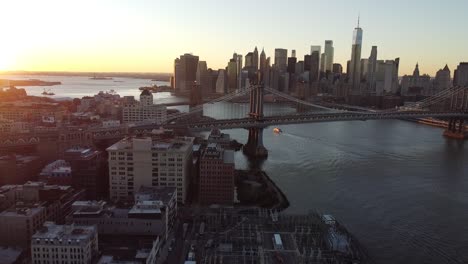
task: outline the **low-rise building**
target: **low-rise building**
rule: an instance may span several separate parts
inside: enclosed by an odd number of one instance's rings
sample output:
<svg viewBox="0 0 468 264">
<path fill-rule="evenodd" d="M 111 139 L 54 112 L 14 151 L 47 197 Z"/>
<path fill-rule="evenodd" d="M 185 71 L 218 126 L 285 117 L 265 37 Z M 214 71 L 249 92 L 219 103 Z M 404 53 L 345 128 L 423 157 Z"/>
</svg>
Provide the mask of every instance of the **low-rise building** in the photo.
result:
<svg viewBox="0 0 468 264">
<path fill-rule="evenodd" d="M 100 258 L 97 264 L 154 264 L 158 259 L 161 243 L 159 237 L 151 243 L 145 244 L 141 246 L 137 246 L 138 243 L 134 243 L 134 241 L 129 239 L 123 240 L 120 244 L 115 247 L 113 247 L 106 245 L 103 247 L 103 251 L 104 255 Z"/>
<path fill-rule="evenodd" d="M 135 204 L 130 208 L 120 208 L 108 205 L 104 202 L 85 202 L 81 201 L 73 203 L 74 212 L 67 220 L 68 222 L 82 225 L 96 225 L 100 235 L 116 235 L 139 236 L 159 236 L 166 237 L 169 232 L 173 227 L 177 213 L 177 193 L 175 187 L 142 187 L 139 192 L 135 195 Z"/>
<path fill-rule="evenodd" d="M 97 259 L 98 253 L 98 234 L 95 226 L 61 225 L 57 225 L 48 221 L 32 236 L 31 245 L 31 255 L 33 264 L 53 263 L 92 263 L 93 259 Z"/>
<path fill-rule="evenodd" d="M 13 184 L 22 184 L 28 181 L 32 180 L 36 180 L 38 175 L 42 168 L 43 164 L 42 159 L 38 156 L 14 155 L 7 155 L 3 156 L 0 156 L 0 185 Z"/>
<path fill-rule="evenodd" d="M 44 182 L 51 185 L 72 185 L 72 174 L 70 165 L 66 161 L 62 160 L 57 160 L 49 164 L 44 167 L 39 175 L 39 181 Z"/>
</svg>

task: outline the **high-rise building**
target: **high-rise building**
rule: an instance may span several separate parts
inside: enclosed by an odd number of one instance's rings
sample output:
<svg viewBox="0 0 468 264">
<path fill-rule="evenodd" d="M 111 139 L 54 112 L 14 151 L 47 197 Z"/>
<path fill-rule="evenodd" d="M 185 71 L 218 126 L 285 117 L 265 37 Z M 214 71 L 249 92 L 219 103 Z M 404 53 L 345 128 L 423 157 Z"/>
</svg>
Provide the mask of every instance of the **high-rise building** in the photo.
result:
<svg viewBox="0 0 468 264">
<path fill-rule="evenodd" d="M 201 156 L 200 161 L 200 183 L 199 185 L 200 203 L 207 205 L 213 204 L 232 205 L 234 201 L 234 152 L 230 150 L 225 150 L 219 145 L 215 143 L 210 143 Z"/>
<path fill-rule="evenodd" d="M 326 69 L 325 71 L 326 56 L 325 53 L 322 53 L 320 57 L 320 73 L 325 73 Z"/>
<path fill-rule="evenodd" d="M 255 47 L 253 54 L 253 66 L 255 70 L 255 71 L 259 69 L 259 56 L 257 47 Z"/>
<path fill-rule="evenodd" d="M 24 205 L 10 208 L 0 213 L 0 246 L 17 246 L 25 248 L 29 245 L 31 237 L 42 225 L 47 220 L 47 207 L 35 205 L 28 206 Z"/>
<path fill-rule="evenodd" d="M 266 70 L 267 66 L 266 54 L 265 53 L 263 48 L 262 51 L 260 55 L 260 70 L 262 73 Z"/>
<path fill-rule="evenodd" d="M 242 71 L 243 65 L 242 67 L 242 62 L 243 58 L 242 55 L 238 54 L 237 54 L 236 58 L 235 56 L 237 67 L 237 82 L 237 87 L 240 88 L 241 86 L 242 80 L 240 74 L 238 74 Z"/>
<path fill-rule="evenodd" d="M 304 55 L 304 59 L 303 63 L 304 67 L 304 71 L 309 71 L 311 70 L 312 60 L 312 55 Z"/>
<path fill-rule="evenodd" d="M 377 46 L 372 46 L 372 48 L 370 56 L 368 62 L 368 68 L 367 81 L 370 93 L 371 92 L 372 93 L 376 92 L 376 81 L 375 76 L 377 68 Z"/>
<path fill-rule="evenodd" d="M 196 74 L 198 65 L 199 57 L 191 54 L 185 54 L 180 56 L 180 59 L 175 61 L 175 68 L 176 90 L 183 92 L 188 92 L 192 89 L 193 85 L 196 80 Z"/>
<path fill-rule="evenodd" d="M 225 94 L 227 91 L 227 75 L 226 70 L 222 69 L 221 68 L 218 72 L 218 76 L 216 82 L 216 93 L 221 94 Z"/>
<path fill-rule="evenodd" d="M 295 57 L 289 57 L 288 60 L 288 64 L 287 71 L 288 73 L 293 74 L 295 73 L 295 69 L 297 61 L 297 58 Z"/>
<path fill-rule="evenodd" d="M 454 86 L 461 86 L 465 87 L 468 86 L 468 62 L 461 62 L 458 66 L 455 72 L 454 77 Z"/>
<path fill-rule="evenodd" d="M 227 69 L 227 75 L 228 79 L 227 88 L 227 93 L 230 93 L 236 90 L 237 89 L 238 79 L 237 65 L 237 60 L 233 59 L 231 59 L 228 64 Z"/>
<path fill-rule="evenodd" d="M 245 67 L 247 68 L 254 67 L 254 53 L 250 52 L 246 54 L 245 59 Z"/>
<path fill-rule="evenodd" d="M 287 49 L 284 49 L 279 48 L 275 49 L 275 54 L 274 63 L 277 68 L 280 72 L 286 72 L 287 66 Z"/>
<path fill-rule="evenodd" d="M 310 54 L 312 54 L 314 52 L 318 52 L 320 57 L 321 52 L 321 46 L 319 45 L 313 45 L 311 46 L 311 50 Z"/>
<path fill-rule="evenodd" d="M 343 73 L 343 69 L 342 65 L 338 63 L 334 63 L 333 66 L 332 72 L 335 74 L 341 74 Z"/>
<path fill-rule="evenodd" d="M 47 222 L 32 236 L 31 245 L 31 253 L 32 263 L 91 263 L 98 255 L 98 235 L 96 226 L 55 225 L 53 222 Z"/>
<path fill-rule="evenodd" d="M 361 93 L 360 87 L 361 81 L 361 55 L 362 43 L 363 31 L 359 24 L 359 18 L 358 20 L 358 25 L 354 30 L 352 44 L 352 48 L 350 64 L 349 71 L 349 82 L 351 85 L 351 91 L 353 95 L 360 95 Z"/>
<path fill-rule="evenodd" d="M 451 73 L 449 68 L 448 67 L 446 64 L 444 68 L 437 71 L 436 76 L 434 80 L 434 88 L 437 90 L 435 91 L 439 91 L 450 88 L 452 86 L 451 77 Z"/>
<path fill-rule="evenodd" d="M 164 186 L 177 187 L 177 196 L 178 202 L 185 203 L 187 196 L 187 191 L 190 179 L 190 175 L 192 160 L 192 148 L 194 138 L 188 137 L 176 137 L 168 134 L 164 131 L 159 131 L 151 137 L 132 137 L 126 138 L 107 148 L 109 155 L 109 168 L 110 196 L 111 200 L 132 200 L 136 190 L 143 186 Z"/>
<path fill-rule="evenodd" d="M 312 52 L 312 53 L 310 56 L 310 81 L 308 82 L 312 83 L 315 82 L 319 80 L 319 76 L 320 60 L 320 52 L 316 50 Z"/>
<path fill-rule="evenodd" d="M 296 58 L 296 50 L 292 50 L 291 55 L 292 58 Z"/>
<path fill-rule="evenodd" d="M 325 61 L 324 66 L 325 66 L 324 70 L 325 72 L 327 71 L 332 72 L 333 65 L 334 59 L 334 52 L 333 41 L 331 40 L 326 40 L 325 43 L 325 48 L 324 52 L 325 56 Z"/>
<path fill-rule="evenodd" d="M 361 71 L 360 69 L 361 75 L 361 80 L 363 80 L 367 81 L 368 71 L 369 64 L 369 60 L 367 59 L 361 59 Z"/>
</svg>

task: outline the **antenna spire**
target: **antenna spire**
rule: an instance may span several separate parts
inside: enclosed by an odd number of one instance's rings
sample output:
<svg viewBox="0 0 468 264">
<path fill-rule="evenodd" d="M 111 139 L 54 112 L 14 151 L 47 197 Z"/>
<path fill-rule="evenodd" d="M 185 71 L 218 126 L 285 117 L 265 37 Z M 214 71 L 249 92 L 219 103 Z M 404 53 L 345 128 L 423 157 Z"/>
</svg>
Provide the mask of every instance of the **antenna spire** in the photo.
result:
<svg viewBox="0 0 468 264">
<path fill-rule="evenodd" d="M 360 12 L 358 15 L 358 19 L 357 28 L 361 27 L 360 26 Z"/>
</svg>

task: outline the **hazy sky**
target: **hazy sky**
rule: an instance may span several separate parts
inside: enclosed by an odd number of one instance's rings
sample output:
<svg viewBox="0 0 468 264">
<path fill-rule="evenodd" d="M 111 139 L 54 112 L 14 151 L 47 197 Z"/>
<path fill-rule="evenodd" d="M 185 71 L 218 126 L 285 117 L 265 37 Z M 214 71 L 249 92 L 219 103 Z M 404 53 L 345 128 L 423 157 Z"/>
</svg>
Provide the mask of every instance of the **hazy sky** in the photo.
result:
<svg viewBox="0 0 468 264">
<path fill-rule="evenodd" d="M 341 0 L 327 1 L 305 0 L 229 0 L 48 0 L 0 0 L 0 70 L 112 71 L 172 72 L 174 59 L 184 53 L 192 53 L 207 61 L 209 67 L 218 69 L 225 66 L 234 51 L 244 55 L 256 46 L 260 49 L 264 46 L 267 56 L 273 57 L 274 48 L 286 48 L 290 51 L 295 48 L 299 58 L 310 51 L 310 45 L 323 45 L 326 39 L 334 40 L 335 61 L 344 65 L 350 57 L 352 34 L 359 12 L 364 33 L 362 57 L 369 57 L 371 45 L 378 45 L 378 59 L 401 58 L 400 75 L 412 72 L 415 64 L 419 61 L 421 73 L 433 74 L 447 63 L 452 71 L 460 61 L 468 61 L 468 0 L 377 0 Z"/>
</svg>

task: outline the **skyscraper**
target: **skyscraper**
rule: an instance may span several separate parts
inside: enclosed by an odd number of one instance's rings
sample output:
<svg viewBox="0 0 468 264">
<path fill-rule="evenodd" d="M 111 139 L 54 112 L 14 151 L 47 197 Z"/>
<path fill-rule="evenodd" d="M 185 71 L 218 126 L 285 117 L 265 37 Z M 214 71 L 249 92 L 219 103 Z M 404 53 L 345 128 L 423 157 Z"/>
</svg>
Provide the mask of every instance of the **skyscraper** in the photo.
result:
<svg viewBox="0 0 468 264">
<path fill-rule="evenodd" d="M 444 68 L 437 71 L 436 76 L 434 82 L 434 88 L 438 91 L 450 88 L 451 86 L 451 73 L 449 68 L 448 67 L 446 64 Z"/>
<path fill-rule="evenodd" d="M 312 83 L 318 81 L 319 77 L 320 56 L 320 49 L 318 50 L 314 50 L 310 56 L 310 81 L 308 82 Z"/>
<path fill-rule="evenodd" d="M 296 58 L 296 50 L 292 50 L 291 56 L 292 58 Z"/>
<path fill-rule="evenodd" d="M 241 85 L 242 80 L 240 74 L 239 74 L 242 70 L 242 61 L 243 59 L 241 54 L 237 54 L 236 58 L 237 70 L 237 87 L 239 88 L 243 87 Z"/>
<path fill-rule="evenodd" d="M 334 59 L 334 52 L 333 41 L 331 40 L 326 40 L 325 42 L 325 46 L 324 55 L 325 53 L 324 71 L 332 71 Z"/>
<path fill-rule="evenodd" d="M 187 92 L 190 91 L 193 85 L 196 80 L 196 74 L 198 65 L 199 57 L 191 54 L 185 54 L 180 56 L 180 59 L 175 61 L 176 79 L 176 90 L 183 92 Z"/>
<path fill-rule="evenodd" d="M 291 74 L 294 74 L 295 73 L 295 69 L 297 61 L 297 58 L 295 57 L 289 57 L 288 60 L 287 72 Z"/>
<path fill-rule="evenodd" d="M 376 92 L 376 78 L 375 76 L 377 68 L 377 46 L 372 46 L 372 48 L 370 56 L 368 62 L 368 70 L 367 81 L 369 89 L 369 91 L 373 93 Z"/>
<path fill-rule="evenodd" d="M 319 45 L 312 45 L 311 47 L 311 51 L 310 55 L 311 54 L 315 51 L 317 51 L 319 53 L 319 57 L 321 53 L 321 46 Z"/>
<path fill-rule="evenodd" d="M 257 47 L 255 47 L 253 54 L 253 66 L 256 72 L 258 70 L 259 66 L 259 56 Z"/>
<path fill-rule="evenodd" d="M 266 55 L 264 51 L 264 49 L 262 49 L 262 51 L 260 55 L 260 70 L 263 74 L 266 69 L 267 67 L 267 62 Z"/>
<path fill-rule="evenodd" d="M 455 72 L 454 79 L 454 85 L 457 86 L 468 86 L 468 62 L 461 62 L 458 66 Z"/>
<path fill-rule="evenodd" d="M 342 65 L 338 63 L 334 63 L 333 66 L 332 72 L 335 74 L 342 74 L 343 70 L 343 69 Z"/>
<path fill-rule="evenodd" d="M 245 59 L 245 67 L 248 68 L 254 67 L 254 53 L 250 52 L 246 54 Z"/>
<path fill-rule="evenodd" d="M 275 49 L 275 54 L 274 63 L 277 68 L 280 72 L 285 72 L 287 68 L 287 49 L 284 49 L 279 48 Z"/>
<path fill-rule="evenodd" d="M 351 85 L 351 93 L 354 95 L 360 95 L 361 93 L 360 88 L 361 78 L 361 72 L 360 74 L 361 66 L 361 55 L 362 43 L 363 31 L 360 27 L 358 18 L 358 24 L 354 31 L 353 35 L 352 48 L 350 64 L 349 71 L 349 82 Z"/>
<path fill-rule="evenodd" d="M 231 59 L 228 64 L 227 69 L 228 82 L 227 93 L 230 93 L 236 90 L 237 88 L 238 79 L 237 78 L 237 62 L 235 59 Z"/>
</svg>

